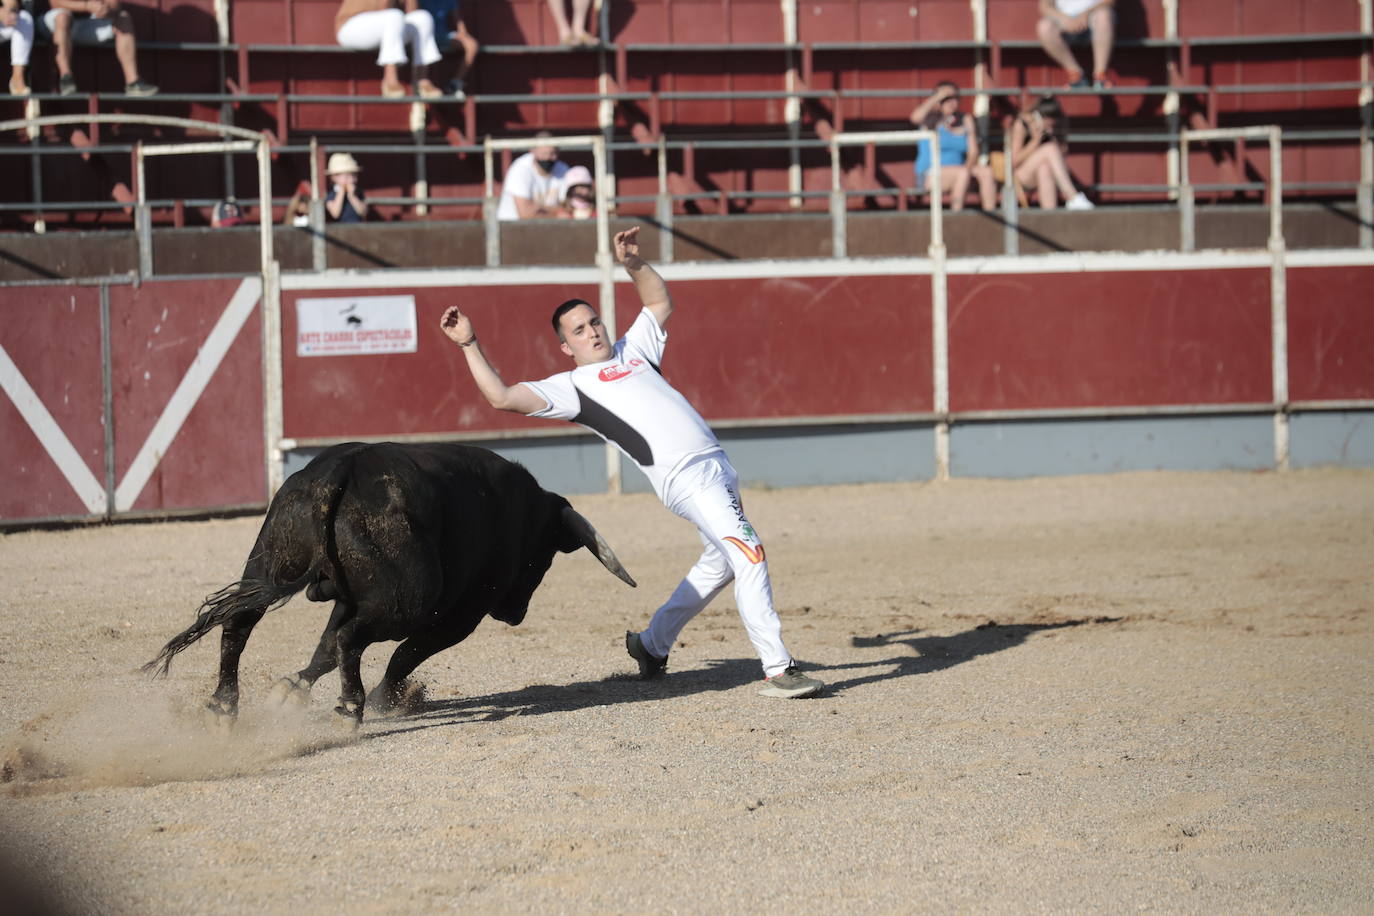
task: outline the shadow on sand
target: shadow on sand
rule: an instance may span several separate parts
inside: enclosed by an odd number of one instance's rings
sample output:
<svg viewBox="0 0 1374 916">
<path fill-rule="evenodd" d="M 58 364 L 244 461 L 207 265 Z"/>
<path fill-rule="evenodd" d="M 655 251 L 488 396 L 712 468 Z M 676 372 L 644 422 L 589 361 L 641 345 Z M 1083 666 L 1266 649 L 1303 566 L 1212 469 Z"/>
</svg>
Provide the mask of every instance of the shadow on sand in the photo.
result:
<svg viewBox="0 0 1374 916">
<path fill-rule="evenodd" d="M 513 691 L 425 702 L 418 712 L 388 720 L 384 726 L 363 736 L 367 740 L 424 729 L 465 723 L 498 721 L 511 716 L 539 715 L 627 703 L 655 701 L 703 693 L 728 691 L 760 680 L 757 659 L 711 659 L 702 667 L 669 673 L 665 679 L 645 682 L 630 674 L 618 674 L 599 680 L 557 685 L 532 685 Z M 850 639 L 854 648 L 909 647 L 913 654 L 902 653 L 888 658 L 825 666 L 802 664 L 803 669 L 815 672 L 827 682 L 827 689 L 815 698 L 822 699 L 866 684 L 939 671 L 980 656 L 1020 646 L 1032 633 L 1123 620 L 1119 617 L 1095 617 L 1044 623 L 1001 624 L 991 621 L 951 636 L 918 636 L 920 629 Z M 843 680 L 825 674 L 872 668 L 887 669 Z"/>
</svg>

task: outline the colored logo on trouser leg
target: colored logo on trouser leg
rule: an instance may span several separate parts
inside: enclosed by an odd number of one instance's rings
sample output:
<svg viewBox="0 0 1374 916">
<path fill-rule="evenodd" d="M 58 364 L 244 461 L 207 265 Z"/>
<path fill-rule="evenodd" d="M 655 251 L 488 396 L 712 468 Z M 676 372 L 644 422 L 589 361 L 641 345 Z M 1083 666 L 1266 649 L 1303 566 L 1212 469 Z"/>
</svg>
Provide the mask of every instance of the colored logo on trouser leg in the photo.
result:
<svg viewBox="0 0 1374 916">
<path fill-rule="evenodd" d="M 751 564 L 758 564 L 764 561 L 765 555 L 763 545 L 760 544 L 756 547 L 750 545 L 739 539 L 732 536 L 728 536 L 723 539 L 735 546 L 743 552 Z"/>
</svg>

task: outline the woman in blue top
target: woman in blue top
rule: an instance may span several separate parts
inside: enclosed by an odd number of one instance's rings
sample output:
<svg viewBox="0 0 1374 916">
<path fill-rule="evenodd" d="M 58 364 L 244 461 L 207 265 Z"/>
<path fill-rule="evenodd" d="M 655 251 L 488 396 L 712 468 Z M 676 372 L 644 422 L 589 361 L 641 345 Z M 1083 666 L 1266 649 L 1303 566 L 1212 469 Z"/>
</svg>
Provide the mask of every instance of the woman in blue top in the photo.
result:
<svg viewBox="0 0 1374 916">
<path fill-rule="evenodd" d="M 950 210 L 962 211 L 971 178 L 977 178 L 982 209 L 993 210 L 996 206 L 996 184 L 991 168 L 978 162 L 979 148 L 972 116 L 959 110 L 958 86 L 949 80 L 936 84 L 935 91 L 911 112 L 910 119 L 915 126 L 936 130 L 939 138 L 941 191 L 951 191 Z M 930 190 L 932 158 L 930 141 L 920 140 L 917 145 L 915 172 L 917 187 Z"/>
</svg>

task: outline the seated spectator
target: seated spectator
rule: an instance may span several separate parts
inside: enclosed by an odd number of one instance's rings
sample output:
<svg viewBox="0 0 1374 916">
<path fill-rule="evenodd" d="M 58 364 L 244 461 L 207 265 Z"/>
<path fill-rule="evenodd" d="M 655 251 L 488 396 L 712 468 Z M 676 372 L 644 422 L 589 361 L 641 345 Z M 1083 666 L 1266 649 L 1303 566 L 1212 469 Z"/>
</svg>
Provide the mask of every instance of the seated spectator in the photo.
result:
<svg viewBox="0 0 1374 916">
<path fill-rule="evenodd" d="M 445 90 L 459 102 L 466 98 L 464 80 L 473 64 L 480 48 L 479 43 L 467 30 L 461 14 L 459 0 L 419 0 L 421 8 L 428 12 L 434 20 L 434 35 L 441 52 L 458 47 L 463 53 L 455 76 Z"/>
<path fill-rule="evenodd" d="M 212 211 L 211 220 L 212 227 L 219 228 L 236 226 L 245 222 L 241 209 L 235 198 L 231 196 L 217 203 Z"/>
<path fill-rule="evenodd" d="M 34 37 L 34 22 L 30 13 L 19 6 L 19 0 L 4 0 L 0 5 L 0 40 L 9 40 L 11 53 L 12 73 L 9 83 L 10 94 L 16 96 L 25 96 L 31 93 L 25 78 L 25 68 L 28 64 Z"/>
<path fill-rule="evenodd" d="M 963 209 L 971 179 L 977 178 L 982 209 L 989 210 L 996 208 L 996 184 L 991 168 L 979 162 L 979 146 L 973 119 L 969 113 L 960 111 L 958 88 L 952 81 L 942 81 L 936 85 L 934 92 L 917 106 L 910 115 L 911 122 L 918 127 L 937 131 L 939 139 L 941 188 L 931 186 L 935 176 L 930 172 L 934 161 L 929 140 L 918 141 L 915 168 L 916 186 L 932 193 L 950 192 L 950 210 L 957 212 Z"/>
<path fill-rule="evenodd" d="M 1065 207 L 1070 210 L 1089 210 L 1095 207 L 1082 192 L 1077 190 L 1066 164 L 1068 122 L 1058 101 L 1050 96 L 1044 96 L 1034 105 L 1019 115 L 1013 124 L 1011 153 L 1016 181 L 1025 191 L 1037 193 L 1041 209 L 1056 209 L 1060 194 L 1066 202 Z"/>
<path fill-rule="evenodd" d="M 152 96 L 158 92 L 158 87 L 140 78 L 136 60 L 136 43 L 132 19 L 119 0 L 51 0 L 51 7 L 43 17 L 44 26 L 52 35 L 59 80 L 58 90 L 61 95 L 69 95 L 78 91 L 71 65 L 72 44 L 103 44 L 113 41 L 116 55 L 125 79 L 125 93 L 132 96 Z"/>
<path fill-rule="evenodd" d="M 569 168 L 564 178 L 563 202 L 558 217 L 579 220 L 590 219 L 596 215 L 595 189 L 590 171 L 585 166 L 577 165 Z"/>
<path fill-rule="evenodd" d="M 1104 89 L 1113 86 L 1108 73 L 1115 28 L 1114 0 L 1040 0 L 1041 17 L 1037 25 L 1038 37 L 1047 54 L 1067 72 L 1068 88 L 1081 89 L 1089 88 Z M 1070 45 L 1084 45 L 1091 42 L 1094 74 L 1091 81 L 1079 66 Z"/>
<path fill-rule="evenodd" d="M 310 224 L 311 187 L 309 182 L 302 180 L 298 184 L 294 194 L 286 206 L 283 216 L 282 225 L 295 227 L 308 228 Z"/>
<path fill-rule="evenodd" d="M 513 161 L 504 179 L 497 214 L 499 220 L 513 220 L 558 216 L 564 183 L 569 166 L 559 160 L 556 147 L 551 144 L 538 146 Z M 547 130 L 536 133 L 536 139 L 553 138 Z"/>
<path fill-rule="evenodd" d="M 599 45 L 598 39 L 586 32 L 586 26 L 591 0 L 572 0 L 572 16 L 570 20 L 566 13 L 565 0 L 549 0 L 549 6 L 558 34 L 560 44 L 572 47 L 595 47 Z"/>
<path fill-rule="evenodd" d="M 366 221 L 369 206 L 362 191 L 358 186 L 359 165 L 350 153 L 340 152 L 331 155 L 325 172 L 332 184 L 325 201 L 325 210 L 330 220 L 342 223 L 356 223 Z"/>
<path fill-rule="evenodd" d="M 410 46 L 410 58 L 413 68 L 415 94 L 425 98 L 438 98 L 444 93 L 427 78 L 428 67 L 442 59 L 434 38 L 434 18 L 427 12 L 418 8 L 417 0 L 405 0 L 405 13 L 395 5 L 396 0 L 343 0 L 335 19 L 336 39 L 341 46 L 357 50 L 378 50 L 377 64 L 383 68 L 381 95 L 391 98 L 404 97 L 407 93 L 399 77 L 398 67 L 407 61 L 406 46 Z"/>
</svg>

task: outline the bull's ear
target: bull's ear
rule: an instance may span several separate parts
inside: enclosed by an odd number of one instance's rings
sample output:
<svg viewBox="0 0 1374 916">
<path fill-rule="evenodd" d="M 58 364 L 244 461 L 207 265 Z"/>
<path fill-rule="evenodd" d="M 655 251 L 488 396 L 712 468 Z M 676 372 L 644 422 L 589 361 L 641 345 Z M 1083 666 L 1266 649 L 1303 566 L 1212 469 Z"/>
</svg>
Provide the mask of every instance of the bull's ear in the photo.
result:
<svg viewBox="0 0 1374 916">
<path fill-rule="evenodd" d="M 637 584 L 620 562 L 611 548 L 588 521 L 568 505 L 561 510 L 561 517 L 564 528 L 571 536 L 572 546 L 566 548 L 565 552 L 584 546 L 596 555 L 599 560 L 607 569 L 632 587 L 637 587 Z"/>
</svg>

